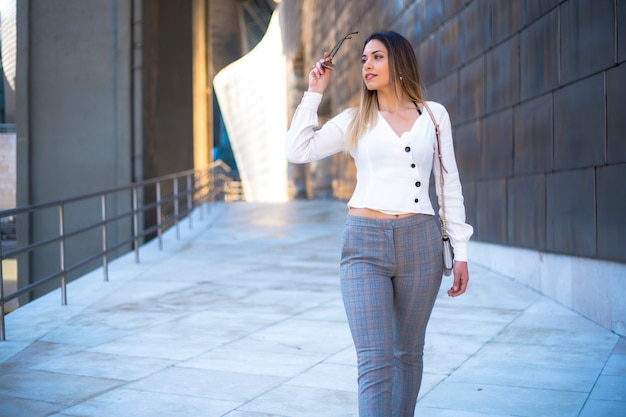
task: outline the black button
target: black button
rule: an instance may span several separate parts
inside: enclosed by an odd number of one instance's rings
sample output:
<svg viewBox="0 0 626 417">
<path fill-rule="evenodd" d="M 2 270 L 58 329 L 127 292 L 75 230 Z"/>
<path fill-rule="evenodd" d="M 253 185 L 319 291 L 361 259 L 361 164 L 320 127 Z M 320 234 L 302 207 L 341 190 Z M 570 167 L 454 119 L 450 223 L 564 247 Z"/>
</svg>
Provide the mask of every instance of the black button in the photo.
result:
<svg viewBox="0 0 626 417">
<path fill-rule="evenodd" d="M 411 165 L 411 168 L 415 168 L 416 166 L 413 162 Z"/>
<path fill-rule="evenodd" d="M 418 203 L 419 199 L 417 198 L 415 198 L 414 202 L 417 203 Z"/>
<path fill-rule="evenodd" d="M 407 145 L 404 149 L 407 153 L 411 151 L 411 148 L 408 146 Z"/>
<path fill-rule="evenodd" d="M 420 187 L 421 186 L 421 182 L 419 181 L 418 180 L 415 184 L 416 187 Z"/>
</svg>

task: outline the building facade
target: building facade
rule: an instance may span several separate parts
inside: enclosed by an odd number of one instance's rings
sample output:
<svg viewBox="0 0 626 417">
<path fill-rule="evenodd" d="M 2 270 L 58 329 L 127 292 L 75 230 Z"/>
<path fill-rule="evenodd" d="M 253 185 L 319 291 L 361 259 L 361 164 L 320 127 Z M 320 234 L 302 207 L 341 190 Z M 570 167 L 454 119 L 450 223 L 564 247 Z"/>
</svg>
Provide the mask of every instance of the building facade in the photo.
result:
<svg viewBox="0 0 626 417">
<path fill-rule="evenodd" d="M 190 169 L 205 167 L 213 158 L 213 103 L 212 80 L 215 73 L 244 54 L 265 29 L 275 3 L 269 0 L 56 0 L 14 0 L 17 41 L 15 93 L 16 149 L 16 205 L 21 206 L 48 202 L 109 189 Z M 51 211 L 17 218 L 17 238 L 19 247 L 46 240 L 58 234 L 58 214 Z M 19 260 L 18 286 L 23 287 L 59 268 L 58 248 L 36 250 Z M 71 265 L 101 250 L 96 230 L 66 242 L 67 264 Z M 67 230 L 80 229 L 78 225 L 93 222 L 98 203 L 93 201 L 67 211 Z M 111 247 L 132 237 L 132 222 L 128 218 L 110 226 L 107 236 Z M 107 213 L 111 219 L 132 209 L 132 198 L 129 194 L 107 202 Z M 149 228 L 157 222 L 155 210 L 145 214 L 141 227 Z M 156 190 L 148 190 L 139 198 L 147 205 L 155 200 Z M 71 274 L 70 280 L 99 265 L 94 262 Z M 43 289 L 23 298 L 38 297 Z"/>
</svg>

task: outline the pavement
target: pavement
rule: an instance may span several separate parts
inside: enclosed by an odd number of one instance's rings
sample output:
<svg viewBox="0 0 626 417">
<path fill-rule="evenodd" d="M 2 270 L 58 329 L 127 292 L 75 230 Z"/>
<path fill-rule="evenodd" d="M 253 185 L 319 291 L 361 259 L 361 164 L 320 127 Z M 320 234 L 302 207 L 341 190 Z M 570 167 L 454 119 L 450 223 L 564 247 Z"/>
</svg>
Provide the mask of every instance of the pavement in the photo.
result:
<svg viewBox="0 0 626 417">
<path fill-rule="evenodd" d="M 357 416 L 356 359 L 341 300 L 338 278 L 341 233 L 347 207 L 339 201 L 299 201 L 275 204 L 245 203 L 215 204 L 201 216 L 194 212 L 193 228 L 183 221 L 178 240 L 173 229 L 165 233 L 162 251 L 155 240 L 141 247 L 139 264 L 130 252 L 109 265 L 109 282 L 98 269 L 68 284 L 68 305 L 62 307 L 60 291 L 53 292 L 9 314 L 6 319 L 7 341 L 0 342 L 0 416 L 5 417 L 180 417 L 338 417 Z M 427 331 L 424 380 L 414 416 L 442 417 L 563 416 L 597 417 L 626 415 L 626 340 L 546 297 L 472 261 L 470 243 L 470 288 L 462 297 L 451 299 L 444 294 L 451 281 L 446 276 Z"/>
</svg>

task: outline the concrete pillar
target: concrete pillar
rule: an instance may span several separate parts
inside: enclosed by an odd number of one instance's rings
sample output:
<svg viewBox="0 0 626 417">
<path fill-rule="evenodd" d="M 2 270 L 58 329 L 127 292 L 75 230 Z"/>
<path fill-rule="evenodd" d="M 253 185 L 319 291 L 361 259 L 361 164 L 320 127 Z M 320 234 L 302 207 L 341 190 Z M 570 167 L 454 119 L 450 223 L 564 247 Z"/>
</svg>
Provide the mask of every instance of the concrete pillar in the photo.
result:
<svg viewBox="0 0 626 417">
<path fill-rule="evenodd" d="M 130 59 L 131 34 L 130 30 L 131 0 L 94 0 L 87 2 L 79 0 L 55 0 L 41 1 L 17 0 L 18 50 L 16 100 L 17 134 L 17 206 L 51 201 L 129 183 L 132 179 Z M 59 269 L 59 245 L 51 245 L 33 252 L 28 258 L 21 259 L 18 266 L 19 287 Z M 19 245 L 58 236 L 58 212 L 54 209 L 18 219 L 18 241 Z M 69 265 L 101 244 L 92 232 L 67 241 Z M 70 228 L 80 220 L 94 219 L 93 207 L 100 207 L 96 201 L 66 207 L 66 227 Z M 128 209 L 130 198 L 117 196 L 109 201 L 109 215 Z M 111 240 L 130 230 L 130 222 L 121 221 L 109 230 Z"/>
<path fill-rule="evenodd" d="M 212 132 L 213 132 L 212 105 L 213 105 L 211 84 L 213 73 L 210 65 L 212 52 L 211 43 L 208 37 L 208 0 L 192 0 L 192 44 L 193 98 L 193 131 L 194 167 L 200 168 L 208 164 L 212 159 L 211 151 L 213 147 Z"/>
<path fill-rule="evenodd" d="M 200 12 L 192 23 L 192 11 L 206 6 L 206 1 L 134 0 L 17 0 L 18 56 L 16 90 L 17 143 L 17 206 L 53 201 L 128 184 L 132 182 L 194 168 L 194 145 L 202 155 L 197 165 L 205 164 L 209 155 L 207 114 L 206 91 L 207 67 L 205 31 L 202 27 L 205 14 Z M 59 248 L 58 244 L 40 249 L 18 260 L 19 287 L 23 286 L 59 270 Z M 58 236 L 58 210 L 52 209 L 17 219 L 19 245 L 24 245 Z M 101 250 L 99 231 L 95 230 L 66 241 L 67 267 Z M 95 200 L 66 207 L 65 220 L 67 229 L 97 222 L 100 215 L 100 202 Z M 111 197 L 107 205 L 108 218 L 131 211 L 131 197 L 129 193 Z M 110 242 L 119 242 L 131 238 L 132 225 L 130 218 L 112 224 L 108 232 Z M 101 265 L 95 261 L 70 273 L 70 279 Z M 153 190 L 143 195 L 144 204 L 154 200 Z M 144 217 L 148 227 L 157 220 L 154 214 Z M 197 90 L 197 119 L 194 107 L 194 89 Z M 47 290 L 34 292 L 33 298 Z M 199 142 L 193 144 L 195 131 Z"/>
</svg>

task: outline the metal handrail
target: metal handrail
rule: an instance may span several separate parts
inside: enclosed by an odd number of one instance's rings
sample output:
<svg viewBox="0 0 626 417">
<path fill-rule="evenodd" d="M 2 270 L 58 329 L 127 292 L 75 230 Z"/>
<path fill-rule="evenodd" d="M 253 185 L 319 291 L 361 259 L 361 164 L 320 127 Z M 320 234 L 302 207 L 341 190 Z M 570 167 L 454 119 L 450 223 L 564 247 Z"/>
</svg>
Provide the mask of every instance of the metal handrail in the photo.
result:
<svg viewBox="0 0 626 417">
<path fill-rule="evenodd" d="M 16 125 L 14 124 L 4 123 L 0 123 L 0 133 L 11 133 L 15 134 L 16 132 Z"/>
<path fill-rule="evenodd" d="M 0 211 L 0 219 L 38 212 L 42 210 L 56 208 L 58 212 L 58 235 L 11 249 L 4 252 L 0 244 L 0 341 L 6 340 L 5 321 L 5 304 L 50 282 L 58 282 L 61 289 L 62 306 L 67 304 L 67 274 L 101 257 L 105 283 L 109 279 L 108 274 L 109 255 L 131 245 L 135 255 L 135 261 L 139 263 L 139 245 L 146 237 L 156 233 L 159 250 L 163 249 L 163 232 L 171 227 L 176 227 L 176 239 L 180 238 L 179 220 L 188 217 L 189 229 L 193 228 L 192 215 L 194 209 L 200 207 L 199 214 L 202 221 L 203 215 L 202 205 L 206 206 L 215 200 L 218 193 L 224 193 L 227 186 L 233 179 L 230 175 L 230 168 L 223 161 L 217 161 L 201 169 L 192 169 L 101 191 L 55 201 L 24 206 Z M 31 253 L 37 248 L 58 244 L 59 256 L 59 270 L 42 277 L 38 277 L 31 283 L 5 295 L 2 260 Z M 85 224 L 74 230 L 67 232 L 65 224 L 65 207 L 71 203 L 82 202 L 96 198 L 100 198 L 101 214 L 99 221 Z M 98 228 L 101 232 L 102 247 L 99 252 L 93 253 L 71 265 L 67 265 L 67 248 L 65 244 L 67 239 Z M 108 197 L 127 191 L 131 191 L 131 210 L 110 217 L 106 214 Z M 109 245 L 107 232 L 110 224 L 128 218 L 132 223 L 132 236 Z M 152 227 L 139 227 L 139 216 L 151 209 L 157 211 L 156 222 Z M 139 194 L 151 186 L 155 186 L 156 198 L 154 202 L 139 205 Z M 163 183 L 172 183 L 172 193 L 163 196 Z M 173 212 L 164 216 L 163 209 L 169 205 L 173 206 Z M 179 180 L 184 180 L 184 190 L 179 189 Z"/>
</svg>

